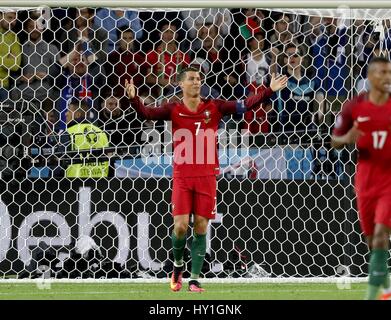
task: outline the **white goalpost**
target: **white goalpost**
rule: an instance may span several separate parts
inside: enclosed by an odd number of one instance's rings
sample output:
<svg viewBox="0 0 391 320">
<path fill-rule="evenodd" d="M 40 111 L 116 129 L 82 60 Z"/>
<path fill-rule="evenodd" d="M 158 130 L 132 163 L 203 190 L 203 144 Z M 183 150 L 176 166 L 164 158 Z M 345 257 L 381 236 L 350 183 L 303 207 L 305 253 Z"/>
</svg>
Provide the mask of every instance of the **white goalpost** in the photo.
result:
<svg viewBox="0 0 391 320">
<path fill-rule="evenodd" d="M 262 2 L 262 7 L 267 8 L 313 8 L 317 9 L 322 8 L 327 8 L 334 9 L 340 6 L 344 6 L 355 9 L 360 8 L 390 8 L 390 3 L 386 0 L 380 0 L 368 2 L 360 0 L 341 0 L 319 1 L 318 3 L 308 0 L 293 1 L 287 0 L 266 0 Z M 144 8 L 178 8 L 182 7 L 184 2 L 172 0 L 162 2 L 158 0 L 149 0 L 145 1 L 137 0 L 128 1 L 124 0 L 115 0 L 111 1 L 101 0 L 98 1 L 84 0 L 78 1 L 68 1 L 67 5 L 75 7 L 81 6 L 102 7 Z M 209 1 L 203 0 L 191 0 L 186 2 L 186 8 L 217 8 L 221 7 L 230 8 L 237 8 L 237 3 L 233 0 L 222 1 L 220 0 Z M 3 6 L 16 7 L 29 7 L 33 6 L 37 7 L 42 6 L 59 7 L 59 2 L 55 0 L 42 0 L 44 1 L 35 0 L 27 1 L 23 0 L 7 1 L 2 2 Z M 245 0 L 241 2 L 242 7 L 251 7 L 255 8 L 260 7 L 259 1 L 253 0 Z"/>
<path fill-rule="evenodd" d="M 171 203 L 172 156 L 170 121 L 139 121 L 124 95 L 124 78 L 133 78 L 145 105 L 158 106 L 165 102 L 182 99 L 175 74 L 187 65 L 199 68 L 204 82 L 201 94 L 210 99 L 238 100 L 254 94 L 269 83 L 271 73 L 285 74 L 292 78 L 288 86 L 260 108 L 240 116 L 225 117 L 219 126 L 219 159 L 221 167 L 218 183 L 217 215 L 208 227 L 206 260 L 202 272 L 204 282 L 339 283 L 367 282 L 367 250 L 359 226 L 353 184 L 356 150 L 352 148 L 341 151 L 333 150 L 330 145 L 330 135 L 337 115 L 345 101 L 367 89 L 366 72 L 368 61 L 374 56 L 388 56 L 391 45 L 391 1 L 240 1 L 204 1 L 95 1 L 16 0 L 0 2 L 0 30 L 8 28 L 11 32 L 0 41 L 0 80 L 0 283 L 39 283 L 43 281 L 78 283 L 166 282 L 172 263 L 170 235 L 172 228 Z M 74 101 L 85 101 L 85 117 L 95 126 L 75 134 L 85 139 L 77 151 L 67 131 L 70 115 L 69 111 Z M 70 177 L 69 168 L 77 165 L 96 168 L 107 173 L 95 177 Z M 99 142 L 101 135 L 106 135 L 105 142 Z M 114 19 L 116 10 L 123 12 Z"/>
</svg>

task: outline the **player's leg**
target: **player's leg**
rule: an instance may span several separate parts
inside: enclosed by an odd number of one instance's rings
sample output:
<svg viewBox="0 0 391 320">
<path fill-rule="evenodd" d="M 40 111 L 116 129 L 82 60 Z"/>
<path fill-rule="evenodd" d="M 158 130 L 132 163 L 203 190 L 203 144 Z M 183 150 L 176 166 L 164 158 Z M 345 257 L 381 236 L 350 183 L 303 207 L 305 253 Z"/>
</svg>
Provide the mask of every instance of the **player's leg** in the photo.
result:
<svg viewBox="0 0 391 320">
<path fill-rule="evenodd" d="M 379 244 L 382 245 L 385 250 L 385 274 L 384 281 L 382 285 L 383 289 L 383 292 L 380 298 L 382 300 L 391 300 L 391 294 L 390 277 L 388 269 L 389 247 L 389 242 L 391 231 L 391 213 L 390 209 L 391 203 L 391 195 L 390 197 L 391 190 L 387 190 L 384 196 L 379 199 L 378 207 L 377 209 L 375 221 L 376 224 L 382 226 L 379 231 L 379 235 L 383 242 Z M 375 244 L 375 239 L 373 239 L 371 243 Z"/>
<path fill-rule="evenodd" d="M 388 269 L 389 247 L 389 242 L 391 231 L 391 214 L 390 210 L 391 200 L 390 194 L 391 190 L 388 190 L 388 192 L 386 191 L 384 196 L 378 200 L 378 208 L 377 206 L 375 221 L 376 225 L 374 235 L 372 242 L 373 248 L 377 248 L 380 253 L 381 254 L 377 254 L 382 258 L 378 258 L 384 270 L 385 276 L 384 274 L 382 285 L 383 289 L 383 293 L 379 299 L 386 300 L 390 300 L 391 298 L 390 278 Z"/>
<path fill-rule="evenodd" d="M 373 230 L 371 245 L 372 250 L 371 253 L 369 269 L 369 282 L 367 299 L 377 299 L 381 287 L 387 291 L 384 293 L 389 293 L 390 282 L 387 262 L 388 260 L 389 240 L 391 229 L 391 214 L 390 209 L 391 199 L 390 194 L 391 190 L 383 190 L 386 192 L 382 195 L 378 195 L 376 202 L 375 216 L 373 221 L 375 225 Z"/>
<path fill-rule="evenodd" d="M 373 235 L 368 235 L 370 236 L 366 236 L 366 241 L 370 252 L 372 251 L 372 247 Z"/>
<path fill-rule="evenodd" d="M 216 198 L 216 178 L 213 176 L 209 177 L 205 177 L 199 178 L 196 187 L 196 192 L 194 204 L 194 228 L 193 239 L 191 249 L 192 266 L 191 274 L 191 278 L 189 282 L 189 290 L 193 292 L 200 292 L 204 291 L 199 282 L 199 278 L 205 258 L 206 250 L 206 237 L 209 220 L 215 218 Z"/>
<path fill-rule="evenodd" d="M 184 266 L 183 258 L 184 254 L 184 250 L 186 243 L 186 236 L 189 223 L 189 215 L 175 215 L 174 218 L 174 227 L 172 235 L 172 244 L 173 250 L 174 262 L 173 272 L 171 276 L 170 286 L 171 290 L 175 291 L 179 291 L 182 287 L 182 277 Z"/>
<path fill-rule="evenodd" d="M 380 297 L 380 300 L 391 300 L 391 290 L 390 275 L 388 269 L 388 265 L 386 261 L 387 268 L 386 275 L 383 284 L 383 291 Z M 388 259 L 388 254 L 389 250 L 387 250 L 387 261 Z M 389 233 L 388 240 L 390 236 L 390 231 Z"/>
<path fill-rule="evenodd" d="M 206 251 L 206 236 L 209 219 L 205 217 L 198 215 L 194 215 L 194 227 L 193 240 L 191 246 L 191 256 L 192 262 L 191 271 L 191 275 L 189 283 L 189 291 L 196 292 L 203 292 L 204 290 L 199 282 L 199 277 L 201 272 L 205 257 Z"/>
<path fill-rule="evenodd" d="M 360 226 L 363 233 L 365 235 L 370 253 L 369 260 L 369 268 L 371 271 L 371 262 L 373 255 L 373 241 L 375 229 L 375 221 L 376 201 L 374 197 L 366 197 L 362 196 L 358 191 L 357 193 L 357 203 L 359 215 Z M 377 295 L 379 287 L 371 285 L 371 277 L 369 277 L 368 290 L 367 288 L 366 299 L 374 299 L 372 297 Z"/>
<path fill-rule="evenodd" d="M 367 300 L 373 300 L 378 298 L 379 291 L 381 287 L 389 288 L 389 276 L 387 263 L 388 257 L 389 242 L 390 228 L 382 224 L 376 224 L 373 236 L 372 243 L 372 248 L 369 266 L 369 283 L 367 295 Z"/>
<path fill-rule="evenodd" d="M 183 258 L 184 250 L 186 243 L 186 239 L 189 222 L 189 214 L 185 214 L 183 215 L 178 215 L 174 216 L 174 226 L 172 236 L 173 251 L 174 259 L 174 266 L 183 266 Z"/>
<path fill-rule="evenodd" d="M 193 203 L 192 202 L 192 192 L 188 189 L 185 179 L 174 178 L 173 184 L 172 201 L 172 211 L 174 222 L 174 226 L 172 234 L 172 242 L 174 261 L 174 266 L 171 278 L 170 286 L 173 291 L 179 291 L 182 286 L 182 276 L 184 263 L 183 260 L 184 250 L 186 243 L 186 239 L 189 222 L 189 217 L 192 210 Z"/>
</svg>

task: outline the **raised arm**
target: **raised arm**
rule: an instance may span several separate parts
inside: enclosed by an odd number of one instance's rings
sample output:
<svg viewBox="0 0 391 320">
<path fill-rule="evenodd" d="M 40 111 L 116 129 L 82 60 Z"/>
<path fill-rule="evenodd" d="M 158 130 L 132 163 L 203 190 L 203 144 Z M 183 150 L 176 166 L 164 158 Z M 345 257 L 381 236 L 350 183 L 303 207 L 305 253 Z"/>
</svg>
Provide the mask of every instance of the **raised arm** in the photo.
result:
<svg viewBox="0 0 391 320">
<path fill-rule="evenodd" d="M 132 79 L 129 81 L 125 79 L 125 86 L 126 92 L 130 101 L 130 106 L 134 109 L 141 119 L 150 120 L 171 120 L 171 110 L 166 103 L 162 105 L 164 106 L 158 107 L 146 107 L 141 100 L 136 94 L 136 90 Z"/>
<path fill-rule="evenodd" d="M 273 72 L 271 82 L 269 87 L 262 88 L 258 94 L 249 97 L 244 100 L 228 101 L 224 101 L 220 100 L 219 110 L 222 114 L 226 114 L 235 113 L 242 114 L 253 109 L 253 108 L 257 107 L 262 103 L 266 102 L 273 94 L 273 93 L 286 87 L 288 79 L 285 75 L 281 75 L 276 77 Z"/>
</svg>

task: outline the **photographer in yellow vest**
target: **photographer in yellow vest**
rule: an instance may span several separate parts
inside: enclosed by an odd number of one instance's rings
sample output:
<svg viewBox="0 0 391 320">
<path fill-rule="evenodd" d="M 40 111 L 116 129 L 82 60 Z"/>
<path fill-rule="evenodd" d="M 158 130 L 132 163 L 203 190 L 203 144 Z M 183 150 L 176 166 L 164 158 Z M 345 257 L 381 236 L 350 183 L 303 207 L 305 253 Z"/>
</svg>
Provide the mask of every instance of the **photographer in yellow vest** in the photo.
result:
<svg viewBox="0 0 391 320">
<path fill-rule="evenodd" d="M 109 140 L 106 133 L 98 127 L 87 121 L 87 114 L 89 107 L 85 101 L 81 100 L 72 100 L 69 105 L 66 113 L 67 133 L 69 134 L 70 142 L 70 150 L 74 151 L 81 150 L 88 150 L 109 147 Z M 81 159 L 91 160 L 89 161 L 83 161 L 83 163 L 78 163 L 69 165 L 66 170 L 66 178 L 97 178 L 108 177 L 109 169 L 109 161 L 99 161 L 98 157 L 94 162 L 93 155 L 89 154 L 87 155 L 80 155 Z"/>
</svg>

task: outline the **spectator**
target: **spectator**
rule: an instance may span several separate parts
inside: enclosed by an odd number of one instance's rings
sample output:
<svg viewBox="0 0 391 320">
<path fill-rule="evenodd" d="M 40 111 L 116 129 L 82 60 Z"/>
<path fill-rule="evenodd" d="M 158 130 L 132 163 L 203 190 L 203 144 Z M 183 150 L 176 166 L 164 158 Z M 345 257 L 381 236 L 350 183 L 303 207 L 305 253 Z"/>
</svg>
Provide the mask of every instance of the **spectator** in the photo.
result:
<svg viewBox="0 0 391 320">
<path fill-rule="evenodd" d="M 310 16 L 308 22 L 303 25 L 302 30 L 303 34 L 305 34 L 304 39 L 304 41 L 307 46 L 308 47 L 312 47 L 316 42 L 318 37 L 322 32 L 322 27 L 323 29 L 322 22 L 322 18 L 318 16 Z"/>
<path fill-rule="evenodd" d="M 276 56 L 269 51 L 268 53 L 264 52 L 264 47 L 265 37 L 263 32 L 258 32 L 252 37 L 247 40 L 247 46 L 249 53 L 245 54 L 242 59 L 245 64 L 244 68 L 246 77 L 246 84 L 252 84 L 258 86 L 268 83 L 269 79 L 270 73 L 276 71 L 270 69 L 270 65 L 275 65 Z"/>
<path fill-rule="evenodd" d="M 53 107 L 53 102 L 49 99 L 45 99 L 41 104 L 41 112 L 42 116 L 35 117 L 35 122 L 40 124 L 39 133 L 34 135 L 34 143 L 41 148 L 54 148 L 59 146 L 58 141 L 58 136 L 55 132 L 55 127 L 57 120 L 56 113 Z M 47 167 L 49 170 L 47 176 L 64 177 L 64 171 L 59 164 L 58 158 L 53 155 L 48 157 L 40 157 L 36 159 L 37 163 L 40 163 L 43 167 Z M 43 174 L 40 173 L 41 177 Z M 41 121 L 46 120 L 43 122 Z"/>
<path fill-rule="evenodd" d="M 342 104 L 346 100 L 348 92 L 348 85 L 347 81 L 351 70 L 347 61 L 347 55 L 346 50 L 351 50 L 348 48 L 349 40 L 349 36 L 347 32 L 347 28 L 343 25 L 337 26 L 337 20 L 334 18 L 323 18 L 323 29 L 321 34 L 315 43 L 311 48 L 311 55 L 313 58 L 313 65 L 317 73 L 317 80 L 320 84 L 322 91 L 326 93 L 326 122 L 330 127 L 334 122 L 335 114 L 339 112 Z"/>
<path fill-rule="evenodd" d="M 57 130 L 61 131 L 65 129 L 65 117 L 69 102 L 75 98 L 82 100 L 86 100 L 86 102 L 90 107 L 88 116 L 91 121 L 96 116 L 96 112 L 93 108 L 98 101 L 100 90 L 104 85 L 106 81 L 105 74 L 101 73 L 99 65 L 95 63 L 89 64 L 85 55 L 75 49 L 69 55 L 69 62 L 66 63 L 63 68 L 64 70 L 63 74 L 59 77 L 57 85 L 62 88 L 58 106 L 59 112 L 59 121 Z"/>
<path fill-rule="evenodd" d="M 210 66 L 208 74 L 205 77 L 205 81 L 208 86 L 220 92 L 225 99 L 236 97 L 238 99 L 243 96 L 243 86 L 241 85 L 239 80 L 241 71 L 241 64 L 236 61 L 240 61 L 238 50 L 234 48 L 227 49 L 218 42 L 218 28 L 212 25 L 206 33 L 204 34 L 205 38 L 201 39 L 202 43 L 202 48 L 196 54 L 196 59 L 202 59 L 207 62 Z"/>
<path fill-rule="evenodd" d="M 369 83 L 367 77 L 367 64 L 362 65 L 358 61 L 359 72 L 355 78 L 355 85 L 354 87 L 357 93 L 358 94 L 369 90 Z M 375 46 L 373 46 L 372 42 L 370 45 L 368 41 L 368 43 L 364 49 L 365 54 L 364 56 L 367 62 L 368 63 L 373 57 L 386 56 L 388 51 L 385 50 L 381 51 L 380 48 L 379 44 Z"/>
<path fill-rule="evenodd" d="M 276 71 L 270 66 L 275 66 L 276 56 L 271 51 L 267 52 L 264 51 L 265 45 L 265 35 L 263 31 L 259 31 L 247 40 L 247 46 L 249 51 L 250 52 L 243 56 L 242 60 L 245 64 L 245 82 L 249 91 L 249 96 L 256 94 L 261 90 L 263 86 L 268 85 L 271 73 Z M 245 113 L 244 118 L 243 129 L 252 134 L 269 133 L 271 129 L 271 122 L 275 122 L 276 118 L 276 115 L 272 108 L 271 102 L 268 102 L 253 110 Z"/>
<path fill-rule="evenodd" d="M 146 65 L 145 67 L 150 69 L 150 71 L 146 78 L 147 84 L 151 86 L 152 95 L 156 98 L 164 94 L 169 94 L 173 92 L 176 85 L 176 76 L 181 69 L 189 65 L 190 61 L 190 56 L 187 54 L 180 51 L 177 41 L 177 27 L 173 24 L 164 20 L 158 29 L 161 30 L 161 39 L 153 50 L 149 51 L 146 57 Z"/>
<path fill-rule="evenodd" d="M 109 134 L 111 146 L 118 146 L 140 144 L 142 143 L 141 139 L 142 131 L 142 124 L 139 120 L 134 118 L 134 114 L 129 112 L 129 110 L 124 110 L 121 108 L 120 101 L 117 97 L 111 95 L 104 99 L 101 104 L 97 125 Z"/>
<path fill-rule="evenodd" d="M 239 29 L 240 33 L 245 40 L 247 40 L 252 37 L 253 37 L 258 33 L 263 31 L 263 27 L 262 23 L 264 18 L 265 18 L 264 12 L 258 9 L 250 8 L 244 8 L 243 11 L 245 18 L 244 22 L 240 25 Z"/>
<path fill-rule="evenodd" d="M 197 37 L 192 41 L 191 50 L 192 50 L 191 55 L 196 56 L 200 50 L 201 48 L 202 50 L 204 40 L 208 38 L 209 37 L 213 38 L 217 36 L 218 32 L 217 34 L 218 29 L 214 25 L 210 23 L 206 23 L 206 24 L 200 27 L 198 31 Z M 222 40 L 224 40 L 220 37 L 218 37 L 215 41 L 215 47 L 216 47 L 220 48 L 223 44 Z"/>
<path fill-rule="evenodd" d="M 75 20 L 75 27 L 67 31 L 60 34 L 60 41 L 63 52 L 61 62 L 63 64 L 67 61 L 67 56 L 76 46 L 80 46 L 88 58 L 89 63 L 93 62 L 97 60 L 99 64 L 103 64 L 107 60 L 108 45 L 109 41 L 107 32 L 102 28 L 93 25 L 95 9 L 91 8 L 78 8 Z"/>
<path fill-rule="evenodd" d="M 199 32 L 198 37 L 194 42 L 200 44 L 199 48 L 196 51 L 192 46 L 192 54 L 195 56 L 200 56 L 200 51 L 205 56 L 210 55 L 210 58 L 214 59 L 218 54 L 219 50 L 223 47 L 223 43 L 219 34 L 218 28 L 212 24 L 207 24 L 200 28 Z"/>
<path fill-rule="evenodd" d="M 109 54 L 108 61 L 105 68 L 108 76 L 107 83 L 111 88 L 115 88 L 119 84 L 125 89 L 125 79 L 132 78 L 136 86 L 142 90 L 142 86 L 144 85 L 144 78 L 141 74 L 140 66 L 144 63 L 144 59 L 139 52 L 135 52 L 134 39 L 134 34 L 132 30 L 126 27 L 118 29 L 118 41 L 116 49 Z M 149 73 L 144 71 L 144 74 Z"/>
<path fill-rule="evenodd" d="M 46 126 L 42 128 L 44 129 L 42 130 L 49 138 L 50 136 L 50 142 L 52 142 L 53 138 L 52 136 L 56 134 L 55 131 L 55 125 L 57 121 L 55 110 L 49 108 L 45 110 L 44 109 L 45 114 Z"/>
<path fill-rule="evenodd" d="M 21 45 L 19 41 L 18 36 L 11 30 L 15 27 L 16 21 L 16 12 L 8 12 L 0 11 L 0 101 L 5 101 L 8 97 L 8 91 L 10 88 L 10 82 L 9 78 L 10 72 L 15 72 L 19 70 L 21 65 Z"/>
<path fill-rule="evenodd" d="M 96 16 L 94 20 L 94 24 L 95 28 L 103 28 L 108 32 L 109 36 L 108 49 L 108 54 L 115 49 L 115 45 L 118 40 L 118 36 L 117 29 L 124 27 L 129 28 L 135 33 L 136 39 L 140 40 L 143 35 L 143 32 L 141 22 L 138 16 L 138 12 L 134 11 L 119 9 L 114 9 L 102 8 L 97 11 Z"/>
<path fill-rule="evenodd" d="M 288 76 L 288 86 L 278 93 L 277 106 L 276 108 L 279 112 L 283 143 L 287 143 L 304 147 L 294 149 L 291 155 L 287 156 L 289 159 L 290 174 L 295 178 L 308 178 L 314 175 L 320 177 L 335 173 L 333 169 L 333 164 L 336 160 L 335 154 L 326 140 L 320 138 L 319 134 L 324 126 L 324 112 L 325 114 L 324 94 L 317 81 L 311 78 L 306 74 L 306 70 L 303 66 L 304 55 L 296 45 L 291 44 L 286 46 L 284 60 L 285 64 L 282 73 Z M 320 156 L 322 152 L 328 155 L 324 158 Z M 312 169 L 308 164 L 312 157 Z"/>
<path fill-rule="evenodd" d="M 38 26 L 38 22 L 30 18 L 25 21 L 25 29 L 28 34 L 28 41 L 23 44 L 22 49 L 22 74 L 16 83 L 16 87 L 12 92 L 13 99 L 18 100 L 21 98 L 28 101 L 33 101 L 36 105 L 41 107 L 43 101 L 52 101 L 52 107 L 59 96 L 59 90 L 54 86 L 55 80 L 60 71 L 60 67 L 58 63 L 59 56 L 59 52 L 56 46 L 48 43 L 42 39 L 42 28 Z M 50 98 L 49 100 L 45 99 Z"/>
<path fill-rule="evenodd" d="M 233 21 L 232 14 L 229 9 L 225 8 L 206 8 L 204 9 L 196 9 L 189 11 L 181 11 L 181 16 L 184 23 L 188 31 L 188 36 L 192 39 L 196 38 L 199 34 L 199 30 L 206 25 L 214 25 L 218 30 L 219 35 L 224 39 L 230 32 L 231 25 Z"/>
<path fill-rule="evenodd" d="M 382 21 L 378 21 L 374 28 L 371 35 L 373 36 L 376 35 L 377 40 L 379 40 L 379 36 L 380 34 L 376 27 L 379 27 L 379 23 L 380 24 L 380 28 L 384 28 L 384 26 L 386 30 L 385 31 L 383 45 L 384 50 L 385 50 L 388 52 L 390 52 L 391 48 L 391 21 L 388 19 L 386 19 Z"/>
<path fill-rule="evenodd" d="M 284 45 L 291 43 L 294 41 L 292 31 L 291 33 L 290 26 L 291 20 L 289 16 L 290 15 L 284 14 L 278 14 L 275 19 L 274 30 L 274 34 L 272 34 L 270 38 L 270 43 L 271 41 L 273 47 L 277 48 L 280 52 L 284 52 Z"/>
<path fill-rule="evenodd" d="M 202 46 L 201 50 L 197 52 L 196 57 L 197 60 L 205 61 L 209 66 L 209 72 L 205 74 L 204 87 L 211 88 L 210 94 L 216 89 L 219 94 L 219 98 L 228 100 L 235 99 L 241 99 L 244 95 L 244 87 L 240 80 L 243 70 L 238 49 L 234 47 L 230 47 L 220 46 L 218 39 L 218 30 L 214 25 L 210 26 L 205 38 L 202 42 Z M 237 129 L 237 116 L 233 115 L 224 116 L 219 126 L 228 130 L 233 129 Z"/>
<path fill-rule="evenodd" d="M 289 15 L 281 13 L 276 16 L 274 26 L 274 33 L 270 36 L 271 49 L 273 53 L 276 57 L 277 66 L 275 67 L 273 66 L 274 71 L 277 71 L 277 68 L 284 65 L 284 58 L 285 46 L 292 43 L 298 46 L 300 45 L 297 40 L 293 35 L 291 31 L 291 20 Z"/>
<path fill-rule="evenodd" d="M 72 100 L 69 105 L 66 114 L 67 132 L 66 137 L 69 138 L 68 150 L 73 151 L 78 151 L 104 148 L 109 146 L 109 141 L 106 133 L 96 126 L 92 124 L 87 120 L 89 107 L 86 101 Z M 66 170 L 66 178 L 97 178 L 108 177 L 109 171 L 109 161 L 101 161 L 97 158 L 94 160 L 90 153 L 82 159 L 88 159 L 88 162 L 78 163 L 74 163 L 68 166 Z"/>
<path fill-rule="evenodd" d="M 286 46 L 284 61 L 286 63 L 281 73 L 288 77 L 288 83 L 287 87 L 280 91 L 278 97 L 278 110 L 280 114 L 280 121 L 282 129 L 286 136 L 291 137 L 290 141 L 294 143 L 307 143 L 311 137 L 316 134 L 316 128 L 315 123 L 319 124 L 323 119 L 324 110 L 323 105 L 324 95 L 318 86 L 317 82 L 308 77 L 303 66 L 303 55 L 298 47 L 292 44 Z"/>
<path fill-rule="evenodd" d="M 230 63 L 227 60 L 227 53 L 225 49 L 217 42 L 218 30 L 214 25 L 209 25 L 202 28 L 201 29 L 199 41 L 201 42 L 201 48 L 196 54 L 196 58 L 200 58 L 209 63 L 211 67 L 209 73 L 206 77 L 205 81 L 207 82 L 208 86 L 213 87 L 219 84 L 223 85 L 224 81 L 220 81 L 223 74 L 219 74 L 224 70 L 224 64 Z"/>
<path fill-rule="evenodd" d="M 245 88 L 244 87 L 241 83 L 239 74 L 233 70 L 233 71 L 229 72 L 227 69 L 228 72 L 224 72 L 223 79 L 224 83 L 221 87 L 221 95 L 223 99 L 230 100 L 236 100 L 240 99 L 244 96 L 245 92 Z"/>
<path fill-rule="evenodd" d="M 366 26 L 362 23 L 357 26 L 356 35 L 354 43 L 355 43 L 354 51 L 356 62 L 354 65 L 354 72 L 355 88 L 357 93 L 369 90 L 369 85 L 367 79 L 367 67 L 370 60 L 375 56 L 387 56 L 387 52 L 391 49 L 391 43 L 389 39 L 390 33 L 386 36 L 384 49 L 381 53 L 380 47 L 381 43 L 380 44 L 379 34 L 373 30 L 372 25 Z"/>
</svg>

